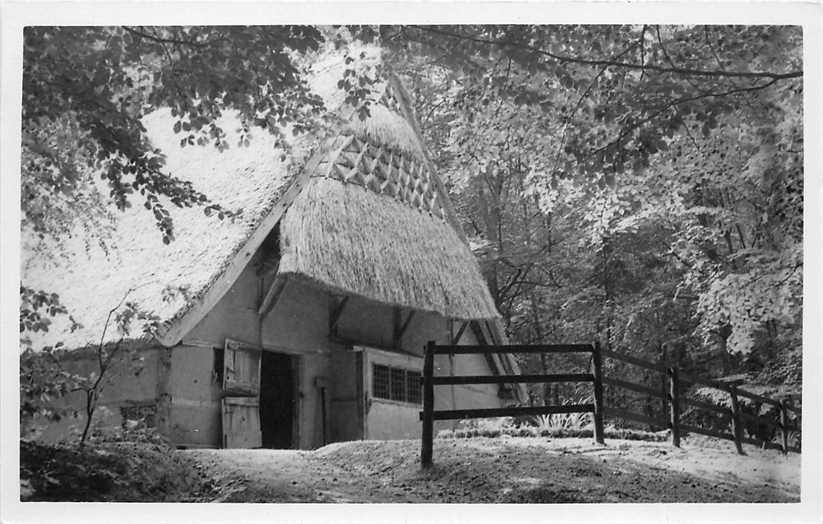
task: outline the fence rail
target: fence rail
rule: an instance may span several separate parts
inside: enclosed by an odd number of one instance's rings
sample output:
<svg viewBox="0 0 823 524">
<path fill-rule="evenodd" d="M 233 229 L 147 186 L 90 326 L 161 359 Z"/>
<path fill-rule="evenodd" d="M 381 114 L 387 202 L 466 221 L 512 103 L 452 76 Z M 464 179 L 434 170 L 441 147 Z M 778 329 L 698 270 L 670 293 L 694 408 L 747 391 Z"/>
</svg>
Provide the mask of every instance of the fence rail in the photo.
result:
<svg viewBox="0 0 823 524">
<path fill-rule="evenodd" d="M 659 390 L 645 386 L 621 380 L 604 377 L 603 384 L 619 387 L 641 393 L 644 393 L 651 396 L 655 396 L 661 398 L 666 398 L 666 394 Z"/>
<path fill-rule="evenodd" d="M 666 425 L 667 421 L 663 420 L 662 418 L 658 418 L 633 412 L 629 410 L 607 406 L 605 409 L 605 414 L 609 417 L 625 419 L 652 425 Z"/>
<path fill-rule="evenodd" d="M 447 420 L 481 418 L 485 418 L 507 416 L 532 416 L 554 414 L 577 413 L 585 413 L 594 412 L 594 404 L 593 403 L 573 405 L 521 407 L 476 409 L 437 410 L 432 413 L 433 420 Z"/>
<path fill-rule="evenodd" d="M 499 345 L 495 346 L 491 345 L 434 345 L 431 350 L 436 354 L 483 354 L 506 353 L 568 353 L 591 352 L 595 350 L 592 344 L 560 344 L 558 345 Z"/>
<path fill-rule="evenodd" d="M 434 385 L 455 385 L 478 384 L 499 384 L 522 383 L 551 383 L 574 382 L 593 382 L 595 377 L 591 374 L 538 374 L 536 375 L 513 375 L 491 376 L 440 376 L 432 378 Z"/>
<path fill-rule="evenodd" d="M 424 467 L 432 465 L 434 421 L 509 416 L 531 416 L 570 413 L 592 413 L 595 442 L 604 443 L 604 416 L 670 428 L 673 446 L 679 447 L 681 432 L 701 434 L 734 442 L 738 453 L 743 454 L 742 443 L 800 453 L 800 448 L 788 444 L 788 432 L 800 430 L 789 423 L 789 411 L 800 416 L 800 410 L 783 399 L 778 400 L 742 390 L 733 385 L 680 372 L 677 368 L 604 349 L 597 344 L 513 345 L 439 345 L 429 341 L 424 350 L 424 365 L 421 379 L 423 393 L 421 462 Z M 560 383 L 564 382 L 592 383 L 594 402 L 574 405 L 434 410 L 434 386 L 453 385 L 534 383 Z M 591 373 L 532 374 L 495 376 L 475 375 L 451 376 L 434 376 L 434 355 L 477 354 L 497 354 L 502 353 L 591 353 Z M 610 406 L 604 407 L 603 384 L 663 399 L 669 411 L 664 418 Z M 604 356 L 665 375 L 666 388 L 658 389 L 616 378 L 604 377 L 602 369 Z M 681 404 L 720 414 L 722 419 L 730 424 L 729 432 L 682 423 Z M 730 407 L 682 396 L 682 384 L 707 386 L 727 392 Z M 744 419 L 781 431 L 780 445 L 764 440 L 743 437 Z M 749 413 L 741 409 L 739 397 L 775 406 L 779 414 L 779 421 L 775 423 L 759 415 Z"/>
<path fill-rule="evenodd" d="M 532 416 L 571 413 L 593 413 L 594 422 L 594 436 L 598 443 L 604 443 L 601 364 L 598 345 L 591 344 L 538 345 L 534 346 L 520 345 L 497 346 L 475 345 L 437 345 L 430 341 L 425 348 L 422 382 L 423 388 L 423 409 L 420 413 L 422 428 L 421 462 L 423 466 L 431 466 L 433 456 L 433 424 L 435 420 L 446 420 L 508 416 Z M 557 406 L 514 407 L 475 409 L 434 410 L 434 387 L 445 385 L 526 383 L 559 383 L 562 382 L 579 382 L 592 383 L 594 391 L 594 403 Z M 592 353 L 592 373 L 533 374 L 529 375 L 484 376 L 473 375 L 455 376 L 434 376 L 434 356 L 446 354 L 493 354 L 496 353 Z"/>
<path fill-rule="evenodd" d="M 680 432 L 695 433 L 733 441 L 738 452 L 743 454 L 742 444 L 746 443 L 763 447 L 780 449 L 785 453 L 792 451 L 799 452 L 800 448 L 788 445 L 788 436 L 791 431 L 798 431 L 799 427 L 789 423 L 788 411 L 800 416 L 801 411 L 783 400 L 778 400 L 742 390 L 735 386 L 719 381 L 680 372 L 677 368 L 655 363 L 613 351 L 602 350 L 601 355 L 649 370 L 666 374 L 668 387 L 665 393 L 649 387 L 617 379 L 603 378 L 604 383 L 665 399 L 669 409 L 669 417 L 665 424 L 672 430 L 672 443 L 679 448 Z M 682 423 L 680 409 L 681 403 L 719 414 L 730 423 L 730 432 L 726 432 Z M 681 395 L 681 388 L 683 384 L 706 386 L 726 392 L 729 396 L 730 407 L 721 406 Z M 781 444 L 777 445 L 768 440 L 747 438 L 743 436 L 743 419 L 780 431 Z M 739 397 L 745 398 L 774 406 L 778 409 L 780 419 L 777 423 L 757 414 L 749 413 L 741 409 Z M 660 419 L 621 409 L 606 407 L 606 414 L 618 418 L 658 425 L 662 423 Z"/>
</svg>

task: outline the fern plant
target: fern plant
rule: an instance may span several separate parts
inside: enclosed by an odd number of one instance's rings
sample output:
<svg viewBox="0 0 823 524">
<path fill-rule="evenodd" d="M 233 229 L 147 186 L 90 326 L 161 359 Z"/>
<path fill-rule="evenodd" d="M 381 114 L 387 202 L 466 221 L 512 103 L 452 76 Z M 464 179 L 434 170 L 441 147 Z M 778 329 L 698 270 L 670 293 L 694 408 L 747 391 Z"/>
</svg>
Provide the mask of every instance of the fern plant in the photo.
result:
<svg viewBox="0 0 823 524">
<path fill-rule="evenodd" d="M 590 425 L 591 422 L 589 413 L 563 413 L 561 414 L 538 415 L 532 418 L 533 424 L 538 428 L 539 433 L 549 432 L 557 430 L 575 430 L 584 429 Z M 563 400 L 561 405 L 571 405 L 588 403 L 592 402 L 592 394 L 576 393 L 570 397 Z"/>
</svg>

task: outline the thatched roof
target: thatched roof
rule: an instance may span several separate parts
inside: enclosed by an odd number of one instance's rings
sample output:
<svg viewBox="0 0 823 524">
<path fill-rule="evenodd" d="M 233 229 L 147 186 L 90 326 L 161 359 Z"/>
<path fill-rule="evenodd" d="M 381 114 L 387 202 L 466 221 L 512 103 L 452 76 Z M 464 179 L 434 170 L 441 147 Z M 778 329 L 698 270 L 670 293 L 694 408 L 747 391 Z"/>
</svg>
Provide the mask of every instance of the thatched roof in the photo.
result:
<svg viewBox="0 0 823 524">
<path fill-rule="evenodd" d="M 179 136 L 170 133 L 171 118 L 168 111 L 158 111 L 143 120 L 155 145 L 168 153 L 168 170 L 182 179 L 191 181 L 196 189 L 203 192 L 228 209 L 242 209 L 242 214 L 234 221 L 205 216 L 201 208 L 182 209 L 168 206 L 175 225 L 175 240 L 165 245 L 152 217 L 137 200 L 134 206 L 122 213 L 115 211 L 117 220 L 108 255 L 93 244 L 88 250 L 80 237 L 69 240 L 65 255 L 54 262 L 33 258 L 22 270 L 23 284 L 57 293 L 69 311 L 84 327 L 69 333 L 67 320 L 57 316 L 49 332 L 34 337 L 35 346 L 64 342 L 67 347 L 78 347 L 99 341 L 107 313 L 125 298 L 158 315 L 162 321 L 172 321 L 197 302 L 225 270 L 300 167 L 298 154 L 283 161 L 273 148 L 273 139 L 259 132 L 249 148 L 233 147 L 221 153 L 210 147 L 179 148 Z M 184 290 L 173 295 L 163 292 L 172 287 Z M 108 339 L 114 339 L 120 335 L 110 329 Z"/>
<path fill-rule="evenodd" d="M 337 293 L 358 295 L 378 302 L 440 313 L 447 318 L 476 319 L 494 318 L 497 314 L 473 256 L 446 221 L 422 212 L 397 199 L 375 194 L 362 186 L 344 183 L 330 178 L 315 178 L 291 205 L 282 222 L 281 235 L 283 257 L 280 263 L 280 274 L 292 278 L 304 279 Z"/>
<path fill-rule="evenodd" d="M 334 292 L 361 296 L 380 302 L 439 313 L 450 318 L 487 319 L 499 316 L 473 257 L 463 240 L 443 186 L 432 171 L 417 128 L 409 119 L 412 110 L 393 92 L 402 87 L 390 81 L 382 103 L 372 105 L 370 118 L 361 121 L 354 110 L 335 103 L 334 85 L 340 76 L 342 57 L 331 54 L 319 61 L 312 86 L 343 119 L 339 136 L 318 144 L 307 136 L 295 140 L 285 160 L 273 146 L 273 139 L 262 132 L 256 133 L 249 148 L 233 147 L 222 153 L 207 147 L 179 148 L 179 136 L 170 133 L 172 119 L 167 111 L 158 111 L 144 120 L 155 145 L 166 151 L 168 170 L 229 209 L 243 209 L 240 219 L 222 221 L 204 216 L 202 209 L 171 209 L 176 229 L 176 240 L 165 246 L 150 214 L 140 207 L 118 215 L 116 245 L 108 255 L 75 242 L 57 266 L 36 259 L 23 268 L 24 285 L 56 292 L 83 328 L 69 334 L 66 323 L 58 320 L 49 332 L 34 342 L 47 345 L 61 339 L 70 348 L 98 342 L 105 315 L 125 297 L 159 316 L 164 325 L 160 339 L 166 345 L 174 344 L 216 303 L 242 270 L 276 223 L 282 222 L 282 276 L 308 281 Z M 185 292 L 170 295 L 163 290 L 180 287 Z M 223 129 L 236 128 L 228 116 Z"/>
</svg>

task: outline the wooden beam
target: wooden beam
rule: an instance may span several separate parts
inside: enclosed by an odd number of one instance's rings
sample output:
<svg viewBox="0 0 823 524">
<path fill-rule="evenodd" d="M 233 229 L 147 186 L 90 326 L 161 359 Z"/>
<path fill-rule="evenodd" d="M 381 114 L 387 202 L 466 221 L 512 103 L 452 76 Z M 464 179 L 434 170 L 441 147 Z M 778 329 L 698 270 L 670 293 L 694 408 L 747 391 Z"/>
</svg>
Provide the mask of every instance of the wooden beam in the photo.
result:
<svg viewBox="0 0 823 524">
<path fill-rule="evenodd" d="M 490 354 L 523 353 L 590 353 L 594 350 L 592 344 L 552 344 L 548 345 L 438 345 L 434 346 L 433 350 L 435 354 L 481 354 L 486 353 Z"/>
<path fill-rule="evenodd" d="M 730 413 L 729 409 L 720 406 L 709 402 L 705 402 L 694 398 L 688 397 L 683 397 L 681 400 L 686 404 L 705 410 L 713 411 L 719 414 L 724 417 L 729 417 Z"/>
<path fill-rule="evenodd" d="M 409 314 L 406 319 L 401 328 L 401 336 L 405 333 L 409 326 L 415 314 L 415 311 L 410 311 Z"/>
<path fill-rule="evenodd" d="M 628 410 L 607 406 L 604 409 L 605 416 L 609 418 L 616 418 L 634 421 L 644 423 L 651 425 L 664 426 L 667 424 L 667 420 L 660 419 L 637 413 Z"/>
<path fill-rule="evenodd" d="M 275 305 L 281 296 L 286 286 L 286 278 L 275 278 L 275 280 L 270 287 L 261 304 L 258 310 L 258 314 L 263 320 Z"/>
<path fill-rule="evenodd" d="M 603 377 L 603 383 L 609 385 L 622 388 L 656 397 L 662 398 L 666 398 L 666 393 L 657 389 L 648 387 L 641 385 L 607 377 Z M 716 406 L 712 406 L 712 408 L 716 408 L 724 412 L 726 411 Z"/>
<path fill-rule="evenodd" d="M 402 309 L 398 306 L 394 306 L 392 309 L 392 347 L 396 349 L 400 348 L 402 335 L 400 331 L 401 331 L 402 321 Z"/>
<path fill-rule="evenodd" d="M 345 296 L 338 301 L 332 295 L 331 300 L 331 304 L 334 304 L 330 307 L 329 320 L 329 334 L 333 336 L 337 334 L 337 325 L 341 317 L 345 307 L 349 299 L 349 296 Z"/>
<path fill-rule="evenodd" d="M 464 322 L 463 322 L 459 329 L 457 333 L 453 338 L 451 342 L 451 345 L 457 345 L 462 336 L 467 328 L 470 322 L 466 321 Z"/>
<path fill-rule="evenodd" d="M 395 326 L 394 340 L 395 344 L 394 345 L 397 349 L 401 349 L 401 344 L 402 338 L 409 326 L 415 314 L 415 311 L 411 310 L 405 320 L 401 324 L 399 321 L 402 314 L 397 307 L 397 314 Z"/>
<path fill-rule="evenodd" d="M 424 358 L 422 380 L 423 392 L 423 409 L 419 416 L 422 423 L 421 452 L 421 464 L 424 468 L 432 465 L 433 445 L 433 440 L 434 386 L 433 382 L 434 366 L 434 355 L 432 349 L 434 342 L 429 341 L 424 352 Z"/>
<path fill-rule="evenodd" d="M 594 382 L 594 376 L 590 374 L 580 373 L 575 374 L 570 373 L 566 374 L 544 374 L 522 375 L 472 375 L 442 376 L 432 377 L 434 385 L 459 385 L 482 384 L 537 383 L 555 383 L 578 382 Z"/>
<path fill-rule="evenodd" d="M 484 324 L 489 335 L 491 345 L 499 345 L 500 341 L 496 337 L 496 333 L 492 326 L 491 321 L 485 320 Z"/>
<path fill-rule="evenodd" d="M 738 398 L 734 390 L 730 391 L 731 411 L 731 427 L 737 452 L 742 455 L 745 454 L 742 448 L 743 428 L 740 417 L 740 411 Z"/>
<path fill-rule="evenodd" d="M 447 420 L 477 418 L 486 418 L 508 416 L 522 416 L 552 414 L 577 413 L 589 413 L 594 411 L 594 404 L 582 404 L 555 406 L 521 407 L 478 409 L 438 410 L 432 412 L 432 420 Z M 423 420 L 424 416 L 424 412 L 420 412 L 419 419 Z"/>
<path fill-rule="evenodd" d="M 670 367 L 667 374 L 669 381 L 669 422 L 671 431 L 672 443 L 675 447 L 680 448 L 680 397 L 679 370 L 675 367 Z"/>
<path fill-rule="evenodd" d="M 330 343 L 347 348 L 353 348 L 358 347 L 378 350 L 393 353 L 398 353 L 412 357 L 421 358 L 421 354 L 402 349 L 396 349 L 385 344 L 374 341 L 368 341 L 358 340 L 337 335 L 330 335 L 328 339 Z"/>
<path fill-rule="evenodd" d="M 592 374 L 594 379 L 593 388 L 594 411 L 593 414 L 593 434 L 595 442 L 599 444 L 604 444 L 605 433 L 604 431 L 603 384 L 602 361 L 599 342 L 594 342 L 591 362 Z"/>
<path fill-rule="evenodd" d="M 648 369 L 653 371 L 657 371 L 663 373 L 668 373 L 668 368 L 664 365 L 651 362 L 624 354 L 605 349 L 601 349 L 601 355 L 605 357 L 619 360 L 630 364 Z"/>
</svg>

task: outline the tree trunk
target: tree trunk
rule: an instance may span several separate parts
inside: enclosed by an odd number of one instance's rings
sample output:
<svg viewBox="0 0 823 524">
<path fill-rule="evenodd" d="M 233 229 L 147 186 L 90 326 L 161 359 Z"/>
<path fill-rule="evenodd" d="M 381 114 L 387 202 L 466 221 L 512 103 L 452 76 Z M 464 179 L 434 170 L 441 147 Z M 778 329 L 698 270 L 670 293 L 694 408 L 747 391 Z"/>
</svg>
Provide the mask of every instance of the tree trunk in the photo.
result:
<svg viewBox="0 0 823 524">
<path fill-rule="evenodd" d="M 96 406 L 96 391 L 92 389 L 86 391 L 86 419 L 80 442 L 80 447 L 84 446 L 87 439 L 91 423 Z"/>
<path fill-rule="evenodd" d="M 535 334 L 536 343 L 540 344 L 544 342 L 544 338 L 536 305 L 536 298 L 533 290 L 530 296 L 530 301 L 532 316 L 533 330 Z M 543 374 L 549 374 L 548 358 L 546 353 L 540 353 L 541 370 Z M 542 399 L 544 405 L 550 405 L 550 384 L 543 384 Z"/>
</svg>

